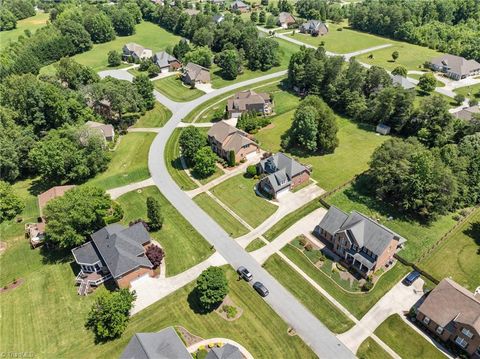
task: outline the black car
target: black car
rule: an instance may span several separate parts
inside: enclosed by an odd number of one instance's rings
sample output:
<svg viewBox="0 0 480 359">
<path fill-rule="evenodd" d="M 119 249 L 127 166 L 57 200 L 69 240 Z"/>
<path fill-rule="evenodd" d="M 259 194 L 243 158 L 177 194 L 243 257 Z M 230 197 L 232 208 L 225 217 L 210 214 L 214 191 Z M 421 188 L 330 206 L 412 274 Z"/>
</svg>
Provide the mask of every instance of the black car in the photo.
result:
<svg viewBox="0 0 480 359">
<path fill-rule="evenodd" d="M 420 273 L 416 271 L 412 271 L 403 281 L 403 282 L 406 286 L 410 286 L 411 285 L 420 277 Z"/>
<path fill-rule="evenodd" d="M 253 284 L 253 288 L 263 297 L 266 297 L 269 293 L 268 289 L 260 282 L 256 282 Z"/>
<path fill-rule="evenodd" d="M 239 268 L 238 266 L 237 272 L 239 275 L 241 277 L 248 282 L 252 280 L 253 278 L 253 276 L 245 267 L 241 266 Z"/>
</svg>

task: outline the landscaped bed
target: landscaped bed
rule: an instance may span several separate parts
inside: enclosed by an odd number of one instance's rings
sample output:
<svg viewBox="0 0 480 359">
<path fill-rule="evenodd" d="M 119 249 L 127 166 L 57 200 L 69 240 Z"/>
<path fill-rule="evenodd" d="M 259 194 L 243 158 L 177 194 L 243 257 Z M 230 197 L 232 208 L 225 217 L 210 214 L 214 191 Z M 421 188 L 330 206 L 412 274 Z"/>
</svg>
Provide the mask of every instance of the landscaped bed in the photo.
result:
<svg viewBox="0 0 480 359">
<path fill-rule="evenodd" d="M 171 111 L 157 101 L 156 101 L 153 109 L 147 112 L 141 117 L 137 121 L 132 127 L 135 128 L 149 128 L 162 127 L 170 119 L 172 115 Z"/>
<path fill-rule="evenodd" d="M 205 93 L 200 90 L 195 88 L 191 88 L 183 83 L 179 77 L 175 75 L 173 75 L 162 79 L 154 81 L 153 82 L 155 89 L 172 100 L 179 102 L 187 102 L 195 99 L 203 95 Z"/>
</svg>

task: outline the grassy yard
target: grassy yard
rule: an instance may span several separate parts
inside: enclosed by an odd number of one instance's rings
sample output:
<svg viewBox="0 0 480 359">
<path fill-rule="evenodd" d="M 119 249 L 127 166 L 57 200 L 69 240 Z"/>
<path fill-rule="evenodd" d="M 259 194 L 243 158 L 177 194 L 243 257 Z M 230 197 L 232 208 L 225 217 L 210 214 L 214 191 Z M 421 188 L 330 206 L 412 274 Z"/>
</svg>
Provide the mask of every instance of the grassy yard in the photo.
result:
<svg viewBox="0 0 480 359">
<path fill-rule="evenodd" d="M 316 282 L 354 315 L 358 320 L 382 297 L 408 272 L 408 268 L 398 264 L 381 276 L 372 290 L 367 293 L 354 293 L 348 292 L 336 285 L 334 281 L 313 265 L 309 259 L 295 248 L 287 244 L 281 251 L 311 278 Z"/>
<path fill-rule="evenodd" d="M 172 100 L 179 102 L 187 102 L 195 99 L 203 95 L 205 93 L 198 89 L 193 89 L 183 84 L 180 78 L 174 75 L 173 75 L 153 82 L 155 89 Z"/>
<path fill-rule="evenodd" d="M 423 261 L 419 265 L 438 280 L 447 277 L 451 277 L 461 285 L 473 291 L 480 285 L 480 259 L 478 252 L 480 245 L 480 209 L 476 209 L 475 213 L 461 226 L 457 229 Z"/>
<path fill-rule="evenodd" d="M 116 150 L 112 153 L 112 157 L 107 170 L 86 183 L 97 186 L 104 189 L 109 189 L 140 181 L 149 178 L 148 161 L 148 153 L 152 142 L 156 134 L 154 133 L 129 133 L 119 138 L 120 142 Z"/>
<path fill-rule="evenodd" d="M 311 285 L 299 274 L 284 261 L 278 254 L 274 254 L 264 264 L 265 269 L 271 274 L 285 287 L 330 330 L 335 333 L 343 333 L 352 327 L 355 324 L 333 304 L 327 299 Z"/>
<path fill-rule="evenodd" d="M 175 129 L 175 130 L 170 137 L 167 142 L 165 150 L 165 160 L 168 172 L 172 178 L 177 184 L 181 189 L 186 191 L 194 189 L 198 187 L 196 183 L 190 178 L 185 170 L 183 170 L 180 158 L 179 138 L 181 133 L 181 129 Z"/>
<path fill-rule="evenodd" d="M 171 111 L 157 101 L 156 100 L 155 106 L 152 110 L 148 111 L 141 117 L 139 119 L 132 127 L 135 128 L 147 128 L 162 127 L 169 120 L 172 115 Z"/>
<path fill-rule="evenodd" d="M 419 80 L 422 75 L 418 74 L 408 74 L 407 76 L 411 78 Z M 445 83 L 441 81 L 437 80 L 436 83 L 436 87 L 445 87 Z M 427 73 L 430 71 L 425 71 L 425 73 Z"/>
<path fill-rule="evenodd" d="M 426 359 L 445 358 L 444 354 L 437 349 L 407 324 L 401 318 L 398 314 L 394 314 L 386 319 L 374 332 L 380 339 L 399 355 L 403 358 L 419 358 Z"/>
<path fill-rule="evenodd" d="M 394 208 L 368 195 L 360 193 L 353 186 L 349 186 L 344 189 L 331 196 L 326 199 L 328 203 L 336 206 L 346 212 L 356 210 L 372 218 L 378 219 L 378 221 L 407 239 L 405 249 L 400 252 L 401 256 L 409 260 L 414 261 L 419 258 L 421 254 L 429 248 L 454 226 L 455 222 L 451 215 L 442 216 L 431 224 L 427 225 L 406 218 Z M 389 216 L 394 218 L 388 221 Z"/>
<path fill-rule="evenodd" d="M 227 180 L 214 187 L 211 192 L 245 221 L 254 228 L 258 226 L 276 211 L 278 207 L 264 199 L 259 197 L 255 194 L 254 187 L 256 183 L 255 179 L 245 178 L 243 174 L 240 174 Z"/>
<path fill-rule="evenodd" d="M 164 219 L 164 223 L 161 230 L 152 233 L 152 237 L 160 242 L 160 243 L 165 250 L 166 276 L 173 276 L 182 272 L 205 260 L 209 255 L 213 254 L 210 248 L 210 244 L 198 233 L 168 201 L 159 191 L 154 185 L 137 191 L 130 192 L 118 198 L 118 202 L 124 210 L 124 217 L 121 221 L 126 224 L 133 220 L 140 218 L 146 219 L 146 199 L 150 196 L 155 198 L 159 201 Z"/>
<path fill-rule="evenodd" d="M 337 117 L 339 145 L 332 154 L 322 155 L 301 155 L 295 156 L 303 163 L 309 164 L 313 166 L 312 176 L 318 183 L 318 185 L 328 191 L 333 189 L 352 179 L 355 175 L 359 174 L 368 169 L 368 163 L 373 152 L 377 147 L 385 141 L 388 137 L 378 135 L 368 126 L 355 123 L 343 117 Z M 256 134 L 257 139 L 264 150 L 275 152 L 280 151 L 281 136 L 288 131 L 293 120 L 294 111 L 290 111 L 278 116 L 272 117 L 272 122 L 273 126 L 263 129 Z"/>
<path fill-rule="evenodd" d="M 455 90 L 454 91 L 455 93 L 464 95 L 467 98 L 480 100 L 480 84 L 476 84 L 476 85 L 462 87 Z"/>
<path fill-rule="evenodd" d="M 430 97 L 435 96 L 439 96 L 443 98 L 444 100 L 448 105 L 448 107 L 453 108 L 458 107 L 458 105 L 454 100 L 454 99 L 438 92 L 426 93 L 418 89 L 418 86 L 416 90 L 416 95 L 414 101 L 414 106 L 415 108 L 419 108 L 421 107 L 424 100 Z"/>
<path fill-rule="evenodd" d="M 0 51 L 4 48 L 11 42 L 17 41 L 18 37 L 22 35 L 24 36 L 24 31 L 28 30 L 33 34 L 36 30 L 44 26 L 49 18 L 49 13 L 39 12 L 34 16 L 21 20 L 17 21 L 17 25 L 15 29 L 7 31 L 0 31 Z"/>
<path fill-rule="evenodd" d="M 356 356 L 360 359 L 391 359 L 392 357 L 376 342 L 369 336 L 360 346 L 357 351 Z"/>
<path fill-rule="evenodd" d="M 194 197 L 194 201 L 212 218 L 228 233 L 234 238 L 239 237 L 248 233 L 248 230 L 236 219 L 232 216 L 216 202 L 210 197 L 206 193 L 202 193 Z"/>
<path fill-rule="evenodd" d="M 259 238 L 255 238 L 254 240 L 249 243 L 245 249 L 248 252 L 252 252 L 261 248 L 267 244 L 264 241 Z"/>
</svg>

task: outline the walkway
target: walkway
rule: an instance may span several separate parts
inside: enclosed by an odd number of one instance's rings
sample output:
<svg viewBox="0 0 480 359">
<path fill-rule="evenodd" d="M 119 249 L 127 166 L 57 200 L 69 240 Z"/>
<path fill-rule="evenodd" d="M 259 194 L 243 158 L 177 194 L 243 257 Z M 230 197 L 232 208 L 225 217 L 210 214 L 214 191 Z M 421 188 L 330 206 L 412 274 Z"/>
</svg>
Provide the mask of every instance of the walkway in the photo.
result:
<svg viewBox="0 0 480 359">
<path fill-rule="evenodd" d="M 150 178 L 143 181 L 138 182 L 129 184 L 124 186 L 111 189 L 107 190 L 106 192 L 110 195 L 112 199 L 116 199 L 126 193 L 146 187 L 155 185 L 154 184 L 154 182 L 152 178 Z"/>
<path fill-rule="evenodd" d="M 213 343 L 217 343 L 230 344 L 237 347 L 240 351 L 244 357 L 246 359 L 254 359 L 254 358 L 247 349 L 237 342 L 227 338 L 209 338 L 211 339 L 206 339 L 192 345 L 187 348 L 187 349 L 189 353 L 193 353 L 197 351 L 199 347 L 208 346 L 208 344 Z"/>
</svg>

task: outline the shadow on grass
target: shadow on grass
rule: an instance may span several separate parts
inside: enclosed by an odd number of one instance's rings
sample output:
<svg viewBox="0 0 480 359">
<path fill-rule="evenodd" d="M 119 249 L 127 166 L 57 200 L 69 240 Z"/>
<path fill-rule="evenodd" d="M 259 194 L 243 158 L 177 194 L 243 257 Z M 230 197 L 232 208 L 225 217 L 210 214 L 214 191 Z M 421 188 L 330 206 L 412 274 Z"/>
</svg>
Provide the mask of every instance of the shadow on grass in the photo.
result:
<svg viewBox="0 0 480 359">
<path fill-rule="evenodd" d="M 464 234 L 473 239 L 473 240 L 479 247 L 477 253 L 480 254 L 480 222 L 475 222 L 477 223 L 472 223 L 467 229 L 463 231 Z"/>
<path fill-rule="evenodd" d="M 42 256 L 42 264 L 57 264 L 66 263 L 72 261 L 72 254 L 70 250 L 60 248 L 45 244 L 40 249 L 40 253 Z"/>
<path fill-rule="evenodd" d="M 199 296 L 198 292 L 196 288 L 194 288 L 189 294 L 187 298 L 188 303 L 191 310 L 196 314 L 198 314 L 205 315 L 210 313 L 217 309 L 221 304 L 221 302 L 217 303 L 210 308 L 207 309 L 202 307 L 199 300 Z"/>
</svg>

